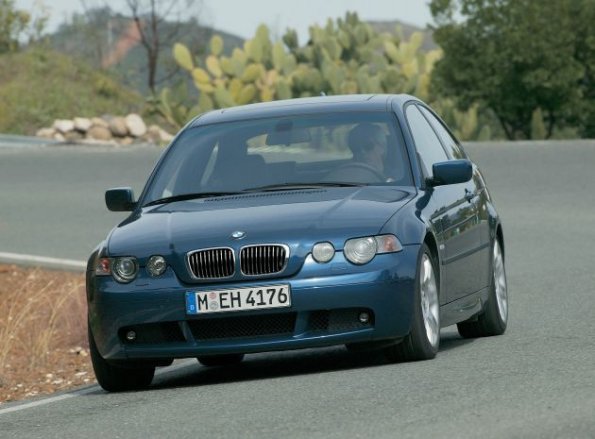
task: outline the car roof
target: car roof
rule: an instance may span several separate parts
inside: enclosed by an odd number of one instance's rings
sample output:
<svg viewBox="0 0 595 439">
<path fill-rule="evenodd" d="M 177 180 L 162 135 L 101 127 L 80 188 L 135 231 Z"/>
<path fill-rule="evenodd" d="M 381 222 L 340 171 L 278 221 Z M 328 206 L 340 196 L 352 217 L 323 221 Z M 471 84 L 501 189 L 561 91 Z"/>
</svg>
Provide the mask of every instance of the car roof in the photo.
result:
<svg viewBox="0 0 595 439">
<path fill-rule="evenodd" d="M 397 95 L 381 94 L 356 94 L 352 95 L 323 96 L 274 101 L 220 109 L 211 111 L 195 118 L 188 126 L 192 127 L 216 123 L 276 116 L 288 116 L 301 114 L 352 111 L 390 111 L 391 103 L 402 104 L 408 101 L 417 99 L 412 96 L 404 94 Z"/>
</svg>

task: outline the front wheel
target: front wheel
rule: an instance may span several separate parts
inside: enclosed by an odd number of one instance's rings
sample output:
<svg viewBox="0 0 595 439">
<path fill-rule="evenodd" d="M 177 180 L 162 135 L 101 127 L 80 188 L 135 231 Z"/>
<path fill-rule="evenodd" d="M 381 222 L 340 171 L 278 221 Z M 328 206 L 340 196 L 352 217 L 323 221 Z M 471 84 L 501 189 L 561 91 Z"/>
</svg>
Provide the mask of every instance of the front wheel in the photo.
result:
<svg viewBox="0 0 595 439">
<path fill-rule="evenodd" d="M 88 326 L 88 336 L 92 365 L 99 385 L 106 391 L 113 392 L 141 389 L 149 386 L 154 376 L 155 371 L 155 367 L 148 366 L 136 367 L 131 364 L 130 366 L 121 366 L 113 364 L 105 360 L 100 354 L 95 343 L 93 334 Z"/>
<path fill-rule="evenodd" d="M 431 359 L 435 357 L 439 349 L 440 335 L 439 292 L 439 281 L 437 275 L 437 267 L 436 260 L 428 247 L 424 243 L 422 247 L 417 269 L 411 331 L 400 344 L 387 347 L 384 352 L 389 361 L 410 361 Z"/>
<path fill-rule="evenodd" d="M 499 241 L 495 239 L 492 249 L 492 281 L 489 290 L 488 298 L 484 312 L 472 320 L 465 321 L 457 324 L 458 331 L 461 336 L 465 338 L 473 338 L 500 335 L 504 333 L 507 327 L 508 313 L 508 297 L 507 282 L 503 255 Z"/>
</svg>

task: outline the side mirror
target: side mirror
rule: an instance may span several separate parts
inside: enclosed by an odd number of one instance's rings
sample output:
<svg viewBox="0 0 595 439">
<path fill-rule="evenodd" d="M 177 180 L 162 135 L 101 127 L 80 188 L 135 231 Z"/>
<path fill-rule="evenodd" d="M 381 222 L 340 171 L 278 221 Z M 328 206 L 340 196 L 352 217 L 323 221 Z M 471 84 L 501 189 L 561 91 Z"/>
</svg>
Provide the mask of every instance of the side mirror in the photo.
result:
<svg viewBox="0 0 595 439">
<path fill-rule="evenodd" d="M 132 211 L 136 204 L 134 200 L 134 194 L 132 189 L 128 187 L 123 188 L 115 188 L 107 190 L 105 194 L 105 200 L 107 208 L 111 211 Z"/>
<path fill-rule="evenodd" d="M 472 163 L 468 160 L 452 160 L 450 161 L 435 163 L 433 166 L 433 177 L 429 182 L 430 186 L 448 185 L 462 183 L 469 181 L 472 177 L 473 169 Z"/>
</svg>

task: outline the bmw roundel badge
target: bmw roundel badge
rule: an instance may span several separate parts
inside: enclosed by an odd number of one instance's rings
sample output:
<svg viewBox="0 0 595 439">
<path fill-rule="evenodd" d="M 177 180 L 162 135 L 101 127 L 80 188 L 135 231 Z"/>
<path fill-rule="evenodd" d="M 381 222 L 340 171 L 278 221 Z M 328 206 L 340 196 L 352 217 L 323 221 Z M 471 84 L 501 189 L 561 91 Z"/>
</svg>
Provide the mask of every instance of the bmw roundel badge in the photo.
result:
<svg viewBox="0 0 595 439">
<path fill-rule="evenodd" d="M 246 235 L 246 233 L 242 231 L 234 231 L 231 236 L 232 238 L 237 239 L 241 239 L 245 237 Z"/>
</svg>

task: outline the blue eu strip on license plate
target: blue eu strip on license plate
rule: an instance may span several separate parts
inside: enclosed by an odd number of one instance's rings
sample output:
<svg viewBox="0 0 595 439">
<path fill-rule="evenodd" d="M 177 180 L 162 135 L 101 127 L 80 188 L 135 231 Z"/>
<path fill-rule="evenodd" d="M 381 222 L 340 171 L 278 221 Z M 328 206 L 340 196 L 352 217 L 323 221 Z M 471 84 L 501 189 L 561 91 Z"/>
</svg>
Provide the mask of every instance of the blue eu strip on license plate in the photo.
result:
<svg viewBox="0 0 595 439">
<path fill-rule="evenodd" d="M 195 315 L 199 314 L 234 311 L 245 311 L 257 309 L 263 309 L 291 307 L 291 293 L 289 284 L 282 285 L 270 285 L 245 288 L 221 290 L 209 291 L 190 291 L 186 292 L 186 310 L 187 314 Z"/>
</svg>

